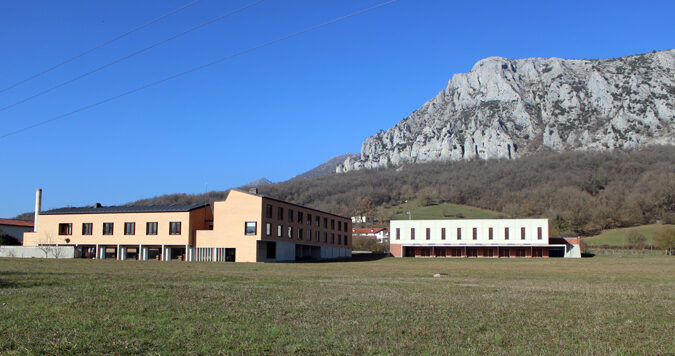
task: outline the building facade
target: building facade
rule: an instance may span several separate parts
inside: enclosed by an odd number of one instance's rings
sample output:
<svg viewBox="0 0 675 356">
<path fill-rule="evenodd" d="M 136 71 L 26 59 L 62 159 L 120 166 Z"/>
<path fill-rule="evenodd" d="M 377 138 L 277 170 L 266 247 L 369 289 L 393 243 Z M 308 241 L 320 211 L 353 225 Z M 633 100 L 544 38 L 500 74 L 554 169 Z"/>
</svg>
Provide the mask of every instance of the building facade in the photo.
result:
<svg viewBox="0 0 675 356">
<path fill-rule="evenodd" d="M 390 230 L 390 253 L 395 257 L 485 257 L 489 258 L 536 257 L 581 257 L 578 238 L 548 238 L 548 219 L 459 219 L 455 220 L 392 220 Z"/>
<path fill-rule="evenodd" d="M 226 200 L 215 202 L 213 208 L 207 204 L 136 207 L 103 207 L 58 209 L 39 214 L 37 232 L 24 233 L 24 246 L 54 245 L 75 247 L 77 255 L 87 258 L 110 259 L 213 261 L 240 262 L 269 262 L 329 259 L 351 257 L 351 222 L 348 218 L 259 195 L 231 189 Z"/>
<path fill-rule="evenodd" d="M 387 228 L 376 227 L 378 228 L 357 228 L 353 229 L 352 234 L 355 236 L 359 236 L 372 238 L 376 239 L 380 243 L 384 242 L 385 239 L 389 238 L 389 234 Z"/>
<path fill-rule="evenodd" d="M 29 221 L 13 219 L 4 219 L 0 218 L 0 235 L 6 235 L 14 238 L 20 245 L 23 241 L 23 233 L 33 231 L 34 227 L 33 221 Z"/>
</svg>

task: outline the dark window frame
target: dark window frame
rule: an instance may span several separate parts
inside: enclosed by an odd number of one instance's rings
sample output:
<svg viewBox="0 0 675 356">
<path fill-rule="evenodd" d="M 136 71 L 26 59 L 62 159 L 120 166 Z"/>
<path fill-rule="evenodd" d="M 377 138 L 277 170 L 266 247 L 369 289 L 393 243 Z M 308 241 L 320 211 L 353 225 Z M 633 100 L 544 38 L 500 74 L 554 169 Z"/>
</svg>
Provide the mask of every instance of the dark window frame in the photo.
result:
<svg viewBox="0 0 675 356">
<path fill-rule="evenodd" d="M 158 223 L 156 222 L 146 222 L 146 235 L 157 235 L 158 233 Z"/>
<path fill-rule="evenodd" d="M 426 240 L 430 240 L 431 234 L 431 228 L 426 228 Z"/>
<path fill-rule="evenodd" d="M 135 235 L 135 222 L 125 222 L 124 225 L 124 235 Z"/>
<path fill-rule="evenodd" d="M 169 223 L 169 235 L 181 235 L 182 225 L 182 224 L 183 223 L 174 221 Z"/>
<path fill-rule="evenodd" d="M 411 240 L 415 240 L 415 228 L 411 228 L 410 234 L 410 238 Z"/>
<path fill-rule="evenodd" d="M 102 225 L 102 235 L 114 235 L 114 223 L 112 222 L 104 222 Z M 106 228 L 109 227 L 109 229 Z"/>
<path fill-rule="evenodd" d="M 82 235 L 92 235 L 93 233 L 93 223 L 82 223 Z"/>
<path fill-rule="evenodd" d="M 253 236 L 257 235 L 257 221 L 245 221 L 244 228 L 244 234 L 248 236 Z M 253 228 L 251 232 L 249 229 L 249 224 L 253 224 L 252 225 Z"/>
<path fill-rule="evenodd" d="M 63 236 L 73 235 L 72 234 L 72 223 L 59 223 L 58 228 L 58 235 Z"/>
</svg>

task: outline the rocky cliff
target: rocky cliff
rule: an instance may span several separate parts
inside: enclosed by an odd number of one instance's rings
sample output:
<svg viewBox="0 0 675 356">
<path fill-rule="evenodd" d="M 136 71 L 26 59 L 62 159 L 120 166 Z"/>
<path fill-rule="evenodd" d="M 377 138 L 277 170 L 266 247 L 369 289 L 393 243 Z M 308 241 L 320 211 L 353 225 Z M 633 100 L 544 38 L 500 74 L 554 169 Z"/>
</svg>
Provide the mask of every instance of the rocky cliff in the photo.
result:
<svg viewBox="0 0 675 356">
<path fill-rule="evenodd" d="M 477 62 L 469 73 L 454 75 L 446 89 L 393 127 L 366 139 L 359 158 L 347 158 L 344 163 L 336 168 L 337 172 L 399 165 L 405 163 L 469 159 L 516 158 L 528 153 L 541 150 L 598 150 L 638 147 L 653 144 L 675 145 L 675 49 L 606 60 L 577 60 L 533 58 L 514 60 L 498 57 L 490 57 Z"/>
</svg>

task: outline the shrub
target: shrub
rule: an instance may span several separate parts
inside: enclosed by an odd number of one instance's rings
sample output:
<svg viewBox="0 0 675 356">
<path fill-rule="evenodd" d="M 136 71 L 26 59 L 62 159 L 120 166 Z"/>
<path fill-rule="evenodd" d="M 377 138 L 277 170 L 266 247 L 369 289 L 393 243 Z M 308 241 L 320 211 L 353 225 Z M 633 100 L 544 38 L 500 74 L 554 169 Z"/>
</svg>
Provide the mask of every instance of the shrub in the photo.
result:
<svg viewBox="0 0 675 356">
<path fill-rule="evenodd" d="M 668 227 L 663 227 L 655 232 L 654 237 L 654 244 L 659 248 L 665 250 L 666 255 L 671 255 L 675 249 L 675 227 L 667 226 Z"/>
</svg>

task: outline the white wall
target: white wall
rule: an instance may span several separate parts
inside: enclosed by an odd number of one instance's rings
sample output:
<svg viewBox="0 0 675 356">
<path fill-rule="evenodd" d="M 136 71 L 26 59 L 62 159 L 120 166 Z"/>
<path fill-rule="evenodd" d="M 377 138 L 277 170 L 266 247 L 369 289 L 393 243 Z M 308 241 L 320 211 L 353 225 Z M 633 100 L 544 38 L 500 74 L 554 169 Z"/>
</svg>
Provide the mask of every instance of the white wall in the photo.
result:
<svg viewBox="0 0 675 356">
<path fill-rule="evenodd" d="M 524 245 L 545 245 L 549 243 L 548 226 L 548 219 L 455 219 L 451 220 L 391 220 L 390 243 L 394 244 L 417 245 L 421 246 L 428 245 L 451 245 L 455 246 L 470 245 Z M 441 239 L 441 228 L 446 228 L 446 240 Z M 431 228 L 430 240 L 426 239 L 426 228 Z M 493 240 L 489 240 L 489 227 L 493 228 Z M 505 239 L 505 227 L 509 227 L 509 240 Z M 521 227 L 525 227 L 525 240 L 521 239 Z M 542 239 L 538 240 L 538 227 L 542 228 Z M 411 240 L 411 228 L 415 228 L 415 240 Z M 457 240 L 457 228 L 461 228 L 461 240 Z M 473 228 L 477 228 L 477 240 L 473 240 Z M 400 229 L 400 239 L 397 241 L 397 229 Z"/>
<path fill-rule="evenodd" d="M 30 258 L 75 258 L 75 248 L 72 246 L 47 246 L 43 247 L 29 246 L 0 246 L 0 257 Z"/>
</svg>

